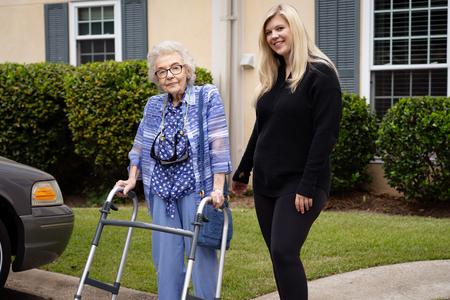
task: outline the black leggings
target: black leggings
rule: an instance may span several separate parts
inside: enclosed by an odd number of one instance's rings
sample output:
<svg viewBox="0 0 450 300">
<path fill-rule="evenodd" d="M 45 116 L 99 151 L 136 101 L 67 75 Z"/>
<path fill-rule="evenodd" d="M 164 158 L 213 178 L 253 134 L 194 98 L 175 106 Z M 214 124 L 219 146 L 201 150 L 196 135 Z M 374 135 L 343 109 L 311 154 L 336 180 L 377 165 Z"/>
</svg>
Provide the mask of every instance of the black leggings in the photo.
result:
<svg viewBox="0 0 450 300">
<path fill-rule="evenodd" d="M 319 190 L 316 197 L 313 198 L 313 204 L 311 208 L 303 214 L 296 211 L 295 204 L 295 194 L 290 194 L 277 197 L 268 197 L 254 194 L 255 207 L 260 227 L 266 244 L 269 249 L 272 261 L 275 278 L 279 294 L 281 300 L 304 300 L 308 299 L 307 279 L 300 257 L 300 250 L 307 236 L 312 225 L 324 207 L 327 200 L 327 195 L 323 190 Z"/>
</svg>

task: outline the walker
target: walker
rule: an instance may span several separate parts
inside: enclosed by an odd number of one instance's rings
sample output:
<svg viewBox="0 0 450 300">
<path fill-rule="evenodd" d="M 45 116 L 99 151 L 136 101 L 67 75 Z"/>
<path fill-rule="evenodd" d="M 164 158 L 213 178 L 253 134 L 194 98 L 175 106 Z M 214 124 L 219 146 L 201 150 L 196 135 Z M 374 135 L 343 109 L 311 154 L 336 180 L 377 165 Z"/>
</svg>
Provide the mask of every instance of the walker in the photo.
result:
<svg viewBox="0 0 450 300">
<path fill-rule="evenodd" d="M 138 210 L 138 200 L 136 194 L 130 190 L 127 195 L 133 202 L 133 211 L 130 221 L 107 219 L 107 215 L 109 214 L 111 209 L 116 211 L 118 210 L 113 203 L 113 199 L 116 193 L 123 190 L 123 188 L 115 186 L 109 193 L 105 202 L 100 210 L 101 215 L 92 241 L 90 251 L 79 284 L 74 300 L 81 299 L 84 285 L 87 284 L 106 291 L 110 292 L 113 300 L 117 298 L 120 287 L 120 282 L 126 259 L 131 238 L 133 228 L 138 228 L 154 230 L 189 237 L 192 241 L 187 262 L 187 266 L 182 293 L 181 300 L 191 299 L 192 300 L 201 299 L 194 296 L 188 295 L 188 289 L 192 273 L 199 232 L 204 221 L 207 221 L 203 215 L 203 211 L 204 207 L 208 202 L 212 202 L 211 197 L 204 197 L 201 201 L 198 207 L 195 219 L 193 222 L 194 227 L 192 231 L 177 228 L 162 226 L 155 224 L 136 221 Z M 104 225 L 129 227 L 115 282 L 112 285 L 93 279 L 89 277 L 89 270 L 94 258 L 95 251 L 99 243 Z M 228 213 L 224 213 L 224 221 L 219 261 L 219 266 L 215 297 L 215 299 L 220 300 L 226 244 L 228 228 Z M 223 210 L 228 210 L 228 207 L 224 207 Z"/>
</svg>

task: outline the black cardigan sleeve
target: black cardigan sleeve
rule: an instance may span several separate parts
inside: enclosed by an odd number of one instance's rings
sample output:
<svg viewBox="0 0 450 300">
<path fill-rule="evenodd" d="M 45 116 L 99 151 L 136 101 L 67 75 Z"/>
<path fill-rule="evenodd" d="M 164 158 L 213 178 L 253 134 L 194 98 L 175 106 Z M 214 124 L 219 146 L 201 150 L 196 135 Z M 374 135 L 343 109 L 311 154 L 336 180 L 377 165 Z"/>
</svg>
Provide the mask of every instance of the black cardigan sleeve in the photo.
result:
<svg viewBox="0 0 450 300">
<path fill-rule="evenodd" d="M 250 175 L 253 168 L 253 159 L 256 145 L 257 137 L 258 139 L 257 126 L 256 121 L 250 138 L 247 145 L 246 149 L 239 165 L 231 180 L 243 183 L 248 184 Z"/>
<path fill-rule="evenodd" d="M 312 98 L 313 112 L 313 131 L 312 140 L 307 159 L 303 175 L 297 187 L 296 193 L 308 197 L 313 197 L 315 193 L 315 189 L 319 173 L 329 164 L 329 157 L 334 146 L 337 141 L 342 107 L 341 91 L 339 81 L 335 72 L 328 66 L 324 64 L 318 64 L 316 71 L 317 77 L 312 81 L 310 93 Z"/>
</svg>

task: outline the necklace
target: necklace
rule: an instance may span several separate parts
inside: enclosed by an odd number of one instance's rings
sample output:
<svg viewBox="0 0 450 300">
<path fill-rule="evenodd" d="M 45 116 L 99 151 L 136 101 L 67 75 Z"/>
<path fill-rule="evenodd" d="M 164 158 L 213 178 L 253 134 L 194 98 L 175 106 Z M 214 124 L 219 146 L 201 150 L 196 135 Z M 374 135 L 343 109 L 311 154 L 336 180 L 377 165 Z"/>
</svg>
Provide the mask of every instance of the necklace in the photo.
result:
<svg viewBox="0 0 450 300">
<path fill-rule="evenodd" d="M 160 133 L 160 139 L 162 142 L 165 138 L 164 130 L 165 128 L 165 114 L 167 105 L 169 101 L 169 95 L 168 93 L 164 103 L 162 115 L 162 127 Z M 183 120 L 183 124 L 182 128 L 177 132 L 182 136 L 184 135 L 184 131 L 187 120 L 187 116 L 189 108 L 189 105 L 191 93 L 191 89 L 189 89 L 188 94 L 188 101 L 186 101 L 186 107 L 184 116 Z M 181 104 L 182 106 L 182 101 Z"/>
</svg>

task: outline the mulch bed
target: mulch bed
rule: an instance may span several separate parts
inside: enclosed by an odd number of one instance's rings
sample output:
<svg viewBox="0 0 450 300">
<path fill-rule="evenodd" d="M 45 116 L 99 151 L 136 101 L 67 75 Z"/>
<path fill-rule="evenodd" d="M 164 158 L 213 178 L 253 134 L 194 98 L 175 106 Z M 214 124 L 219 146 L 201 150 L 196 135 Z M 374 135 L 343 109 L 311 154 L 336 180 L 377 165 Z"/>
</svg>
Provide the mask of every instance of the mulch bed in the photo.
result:
<svg viewBox="0 0 450 300">
<path fill-rule="evenodd" d="M 333 195 L 330 198 L 325 209 L 331 211 L 342 211 L 355 210 L 398 215 L 407 215 L 422 216 L 440 218 L 450 218 L 450 201 L 437 203 L 424 203 L 410 200 L 406 200 L 402 197 L 396 197 L 388 195 L 377 195 L 366 192 L 347 192 Z M 231 207 L 245 207 L 249 208 L 254 207 L 253 198 L 251 197 L 234 197 L 231 201 Z"/>
</svg>

